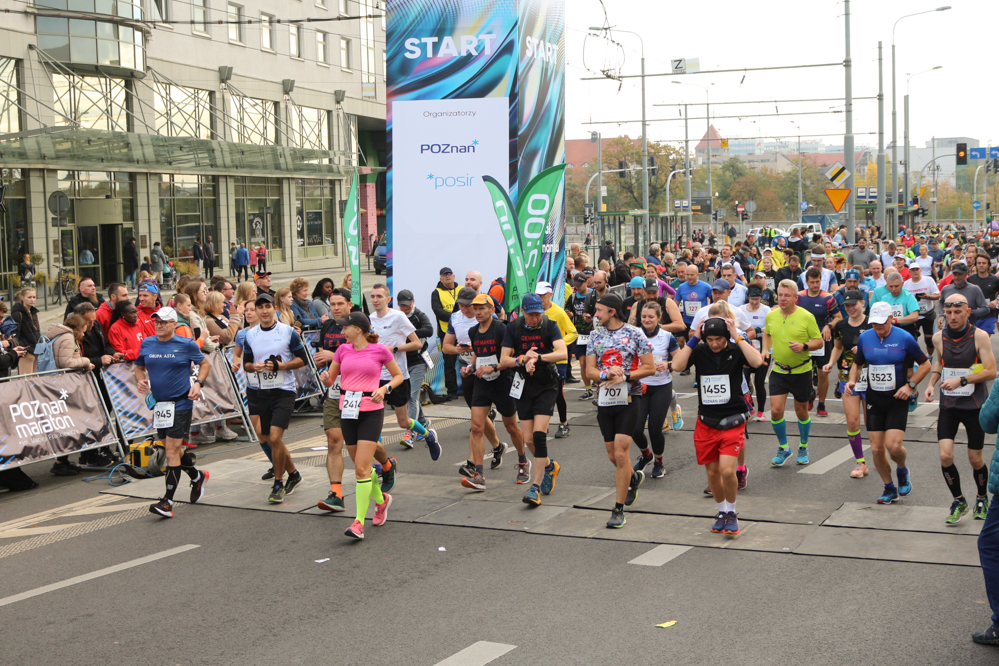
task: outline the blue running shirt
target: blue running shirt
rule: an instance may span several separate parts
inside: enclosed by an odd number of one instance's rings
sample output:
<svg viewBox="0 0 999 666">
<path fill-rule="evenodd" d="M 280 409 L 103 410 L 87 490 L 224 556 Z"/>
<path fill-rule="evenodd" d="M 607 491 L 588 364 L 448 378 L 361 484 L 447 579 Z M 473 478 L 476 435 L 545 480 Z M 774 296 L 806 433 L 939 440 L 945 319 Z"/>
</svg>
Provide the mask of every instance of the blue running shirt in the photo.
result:
<svg viewBox="0 0 999 666">
<path fill-rule="evenodd" d="M 865 331 L 859 336 L 855 361 L 859 365 L 866 365 L 868 369 L 868 391 L 891 395 L 908 382 L 907 369 L 916 364 L 921 364 L 927 360 L 924 353 L 913 336 L 898 326 L 894 326 L 883 342 L 874 329 Z M 876 388 L 879 382 L 883 388 Z"/>
</svg>

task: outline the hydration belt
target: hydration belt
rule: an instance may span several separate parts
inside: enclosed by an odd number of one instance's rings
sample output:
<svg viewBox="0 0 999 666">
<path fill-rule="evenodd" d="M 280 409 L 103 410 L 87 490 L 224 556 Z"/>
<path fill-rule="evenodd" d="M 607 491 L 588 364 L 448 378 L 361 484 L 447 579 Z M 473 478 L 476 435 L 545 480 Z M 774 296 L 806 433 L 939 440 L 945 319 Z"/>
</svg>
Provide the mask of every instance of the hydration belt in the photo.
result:
<svg viewBox="0 0 999 666">
<path fill-rule="evenodd" d="M 797 365 L 793 366 L 789 366 L 778 362 L 774 359 L 774 364 L 785 373 L 789 373 L 793 370 L 803 366 L 811 362 L 811 357 L 809 359 Z"/>
</svg>

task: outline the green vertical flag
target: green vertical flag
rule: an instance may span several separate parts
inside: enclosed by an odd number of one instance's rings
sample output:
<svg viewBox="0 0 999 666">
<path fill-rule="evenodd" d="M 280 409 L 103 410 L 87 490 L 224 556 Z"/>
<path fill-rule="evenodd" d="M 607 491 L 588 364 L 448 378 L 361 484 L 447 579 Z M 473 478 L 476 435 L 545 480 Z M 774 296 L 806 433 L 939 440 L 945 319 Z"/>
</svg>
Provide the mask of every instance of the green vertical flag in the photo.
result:
<svg viewBox="0 0 999 666">
<path fill-rule="evenodd" d="M 360 252 L 359 239 L 358 175 L 355 170 L 350 188 L 344 212 L 344 220 L 345 240 L 348 252 L 352 277 L 351 298 L 353 304 L 360 307 L 362 303 L 361 270 L 359 259 Z"/>
<path fill-rule="evenodd" d="M 512 203 L 504 187 L 491 176 L 482 176 L 492 199 L 494 210 L 497 216 L 508 252 L 508 275 L 504 307 L 508 313 L 519 307 L 522 296 L 527 293 L 528 284 L 524 267 L 524 258 L 520 240 L 518 236 L 518 226 L 516 214 Z"/>
<path fill-rule="evenodd" d="M 524 271 L 526 275 L 527 289 L 533 290 L 536 286 L 539 271 L 541 266 L 549 217 L 553 209 L 559 210 L 554 204 L 558 195 L 566 165 L 563 163 L 544 170 L 534 177 L 520 193 L 516 211 L 516 218 L 519 224 Z"/>
</svg>

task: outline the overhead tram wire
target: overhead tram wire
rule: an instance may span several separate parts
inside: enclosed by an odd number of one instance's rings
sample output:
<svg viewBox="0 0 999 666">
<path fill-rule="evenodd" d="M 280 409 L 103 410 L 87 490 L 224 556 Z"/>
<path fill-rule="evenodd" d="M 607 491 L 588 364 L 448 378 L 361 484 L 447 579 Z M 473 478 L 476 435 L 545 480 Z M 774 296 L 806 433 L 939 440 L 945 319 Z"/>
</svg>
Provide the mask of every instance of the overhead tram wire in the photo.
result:
<svg viewBox="0 0 999 666">
<path fill-rule="evenodd" d="M 726 116 L 696 117 L 682 118 L 647 119 L 645 123 L 660 122 L 676 122 L 700 120 L 731 119 L 748 119 L 779 116 L 818 115 L 841 114 L 845 111 L 837 110 L 829 110 L 825 111 L 810 111 L 783 113 L 776 113 L 760 114 L 750 113 L 738 115 Z M 592 121 L 584 124 L 592 125 L 599 124 L 625 124 L 642 123 L 641 119 L 634 120 Z"/>
</svg>

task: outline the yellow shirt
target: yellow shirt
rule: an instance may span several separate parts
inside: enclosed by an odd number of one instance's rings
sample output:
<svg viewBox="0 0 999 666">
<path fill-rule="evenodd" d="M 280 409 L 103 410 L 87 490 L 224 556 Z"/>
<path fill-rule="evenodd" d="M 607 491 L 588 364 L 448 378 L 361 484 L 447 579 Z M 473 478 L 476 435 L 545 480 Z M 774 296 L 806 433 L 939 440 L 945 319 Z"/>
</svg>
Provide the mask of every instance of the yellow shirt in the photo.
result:
<svg viewBox="0 0 999 666">
<path fill-rule="evenodd" d="M 576 329 L 570 318 L 562 308 L 552 303 L 550 308 L 545 311 L 545 315 L 551 320 L 555 322 L 559 328 L 568 349 L 571 350 L 574 342 L 577 340 L 578 334 Z M 559 364 L 567 363 L 567 361 L 560 361 Z"/>
</svg>

